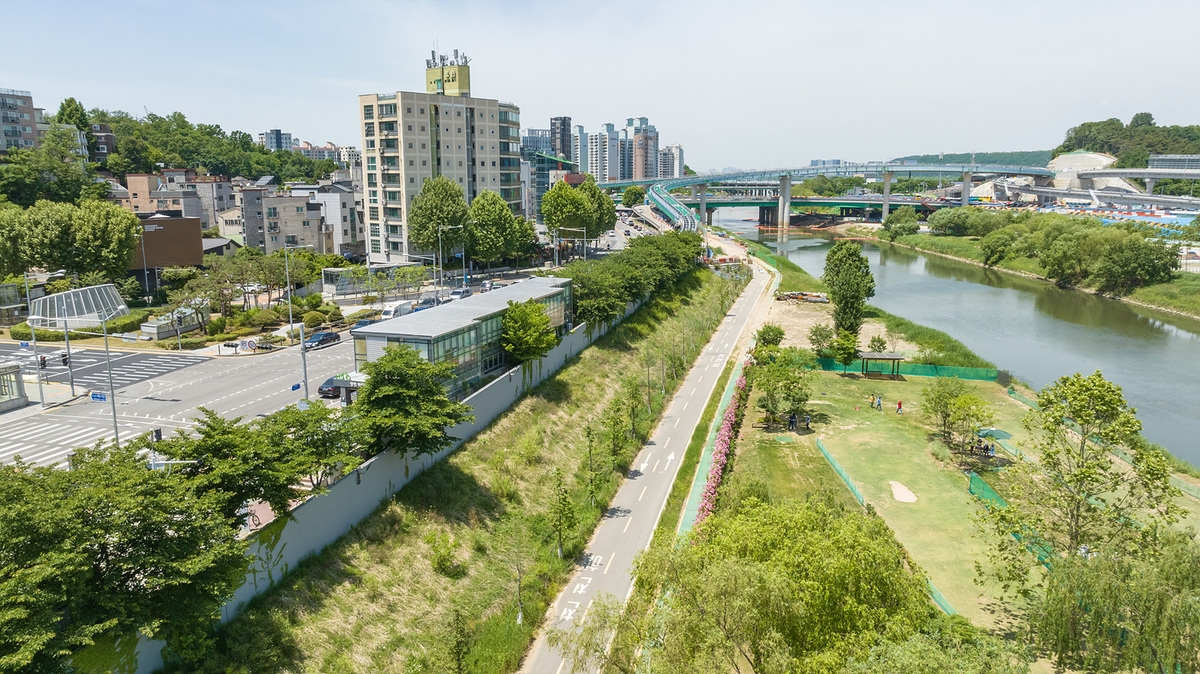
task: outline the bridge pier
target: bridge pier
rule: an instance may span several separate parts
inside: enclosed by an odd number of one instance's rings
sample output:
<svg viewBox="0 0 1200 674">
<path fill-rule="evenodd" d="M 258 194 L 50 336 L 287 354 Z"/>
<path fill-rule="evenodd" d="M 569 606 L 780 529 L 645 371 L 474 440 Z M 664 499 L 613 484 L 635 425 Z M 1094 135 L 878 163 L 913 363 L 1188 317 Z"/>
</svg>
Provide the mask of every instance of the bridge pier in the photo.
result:
<svg viewBox="0 0 1200 674">
<path fill-rule="evenodd" d="M 893 179 L 894 173 L 886 170 L 882 175 L 883 180 L 882 215 L 881 220 L 886 220 L 889 214 L 890 206 L 890 186 Z"/>
<path fill-rule="evenodd" d="M 701 184 L 697 186 L 693 186 L 693 193 L 695 196 L 695 190 L 699 188 L 699 196 L 698 194 L 699 203 L 697 211 L 698 220 L 706 224 L 710 224 L 707 219 L 707 207 L 706 202 L 708 186 L 707 184 Z"/>
<path fill-rule="evenodd" d="M 770 224 L 776 222 L 778 209 L 777 207 L 769 206 L 760 206 L 758 220 L 760 224 Z"/>
<path fill-rule="evenodd" d="M 791 178 L 790 174 L 783 174 L 779 180 L 779 203 L 777 217 L 777 226 L 784 232 L 790 225 L 791 195 Z"/>
<path fill-rule="evenodd" d="M 1146 190 L 1147 195 L 1153 195 L 1156 182 L 1156 178 L 1145 178 Z"/>
<path fill-rule="evenodd" d="M 961 199 L 961 206 L 969 206 L 970 202 L 971 183 L 973 176 L 971 172 L 963 172 L 963 187 Z"/>
</svg>

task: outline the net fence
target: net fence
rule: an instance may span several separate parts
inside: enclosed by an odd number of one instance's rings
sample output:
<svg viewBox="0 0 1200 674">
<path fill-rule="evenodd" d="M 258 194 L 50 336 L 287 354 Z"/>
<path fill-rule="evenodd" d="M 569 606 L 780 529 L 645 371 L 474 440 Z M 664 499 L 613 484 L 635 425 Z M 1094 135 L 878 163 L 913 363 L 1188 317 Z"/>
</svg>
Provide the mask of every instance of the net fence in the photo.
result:
<svg viewBox="0 0 1200 674">
<path fill-rule="evenodd" d="M 819 437 L 816 441 L 817 447 L 829 464 L 850 490 L 852 494 L 859 503 L 865 505 L 865 499 L 850 477 L 837 461 L 828 451 Z"/>
<path fill-rule="evenodd" d="M 944 366 L 905 362 L 898 365 L 898 373 L 902 375 L 928 377 L 954 377 L 965 380 L 996 381 L 999 371 L 995 369 Z M 830 371 L 862 372 L 862 360 L 856 359 L 845 366 L 830 358 L 819 358 L 818 363 L 823 370 Z M 868 361 L 868 375 L 889 376 L 893 373 L 891 362 L 882 361 Z"/>
</svg>

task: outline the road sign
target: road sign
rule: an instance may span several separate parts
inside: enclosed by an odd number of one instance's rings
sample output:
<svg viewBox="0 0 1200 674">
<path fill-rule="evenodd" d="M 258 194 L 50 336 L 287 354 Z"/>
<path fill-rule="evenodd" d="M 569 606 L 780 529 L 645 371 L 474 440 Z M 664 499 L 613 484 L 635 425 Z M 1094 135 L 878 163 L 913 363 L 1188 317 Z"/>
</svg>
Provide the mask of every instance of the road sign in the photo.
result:
<svg viewBox="0 0 1200 674">
<path fill-rule="evenodd" d="M 25 341 L 21 341 L 23 342 L 20 342 L 20 348 L 24 349 L 28 349 L 30 345 L 30 343 Z"/>
<path fill-rule="evenodd" d="M 107 395 L 104 393 L 97 393 L 95 392 L 90 395 L 92 401 L 101 402 L 105 402 L 107 399 Z"/>
<path fill-rule="evenodd" d="M 292 391 L 296 391 L 300 389 L 301 388 L 301 384 L 297 383 L 292 385 L 291 388 Z"/>
</svg>

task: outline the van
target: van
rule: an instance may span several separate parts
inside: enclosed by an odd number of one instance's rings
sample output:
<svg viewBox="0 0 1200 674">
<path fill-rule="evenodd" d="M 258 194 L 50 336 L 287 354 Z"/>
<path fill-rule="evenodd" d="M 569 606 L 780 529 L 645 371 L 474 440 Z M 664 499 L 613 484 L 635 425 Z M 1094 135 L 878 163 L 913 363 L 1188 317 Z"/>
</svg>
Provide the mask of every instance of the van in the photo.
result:
<svg viewBox="0 0 1200 674">
<path fill-rule="evenodd" d="M 413 311 L 413 301 L 403 301 L 385 307 L 381 316 L 381 320 L 386 320 L 407 314 Z"/>
</svg>

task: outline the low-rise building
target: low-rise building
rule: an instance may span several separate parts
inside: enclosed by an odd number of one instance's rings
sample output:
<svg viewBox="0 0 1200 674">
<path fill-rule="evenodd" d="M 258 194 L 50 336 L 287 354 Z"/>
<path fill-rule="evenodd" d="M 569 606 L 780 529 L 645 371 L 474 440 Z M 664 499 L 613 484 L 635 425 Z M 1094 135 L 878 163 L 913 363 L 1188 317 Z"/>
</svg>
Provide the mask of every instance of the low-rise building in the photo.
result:
<svg viewBox="0 0 1200 674">
<path fill-rule="evenodd" d="M 117 145 L 115 135 L 107 124 L 91 124 L 92 133 L 95 143 L 95 152 L 92 160 L 97 162 L 102 161 L 117 151 Z"/>
<path fill-rule="evenodd" d="M 38 137 L 37 114 L 30 91 L 0 88 L 0 148 L 0 157 L 12 149 L 31 149 L 36 146 Z"/>
<path fill-rule="evenodd" d="M 232 187 L 229 180 L 223 176 L 194 176 L 184 183 L 184 189 L 195 191 L 200 201 L 203 213 L 202 222 L 206 228 L 216 228 L 219 224 L 218 215 L 234 206 L 234 196 Z"/>
<path fill-rule="evenodd" d="M 271 196 L 262 197 L 261 204 L 265 224 L 263 252 L 269 254 L 288 246 L 311 246 L 314 253 L 332 253 L 334 248 L 332 234 L 321 215 L 322 203 L 309 201 L 308 195 L 299 196 L 288 194 L 278 194 Z"/>
<path fill-rule="evenodd" d="M 132 252 L 128 268 L 151 293 L 155 293 L 158 286 L 158 273 L 162 268 L 180 266 L 199 266 L 203 263 L 204 246 L 201 232 L 202 226 L 199 218 L 169 215 L 162 213 L 148 213 L 142 212 L 137 214 L 141 221 L 143 235 L 140 244 Z"/>
<path fill-rule="evenodd" d="M 237 250 L 244 247 L 234 239 L 221 237 L 202 238 L 203 255 L 208 255 L 212 254 L 230 257 L 236 254 Z"/>
<path fill-rule="evenodd" d="M 197 193 L 194 189 L 186 189 L 184 182 L 174 182 L 179 176 L 171 175 L 172 183 L 166 183 L 166 176 L 151 174 L 128 174 L 126 178 L 126 185 L 110 184 L 109 198 L 128 210 L 140 214 L 152 214 L 158 212 L 172 212 L 186 218 L 197 218 L 203 226 L 207 226 L 207 217 Z"/>
<path fill-rule="evenodd" d="M 356 258 L 365 254 L 365 229 L 358 210 L 362 194 L 357 193 L 351 182 L 333 182 L 323 181 L 317 185 L 289 184 L 291 195 L 296 196 L 305 196 L 311 201 L 321 204 L 321 214 L 332 236 L 333 242 L 332 252 Z"/>
<path fill-rule="evenodd" d="M 432 363 L 448 362 L 454 365 L 455 378 L 445 383 L 451 396 L 459 397 L 474 387 L 486 376 L 503 372 L 508 364 L 501 342 L 501 321 L 510 300 L 517 303 L 534 300 L 543 305 L 550 319 L 551 327 L 561 336 L 572 329 L 572 287 L 570 278 L 534 277 L 464 299 L 366 326 L 352 331 L 356 372 L 366 363 L 379 359 L 389 346 L 405 346 L 416 350 L 422 359 Z"/>
</svg>

